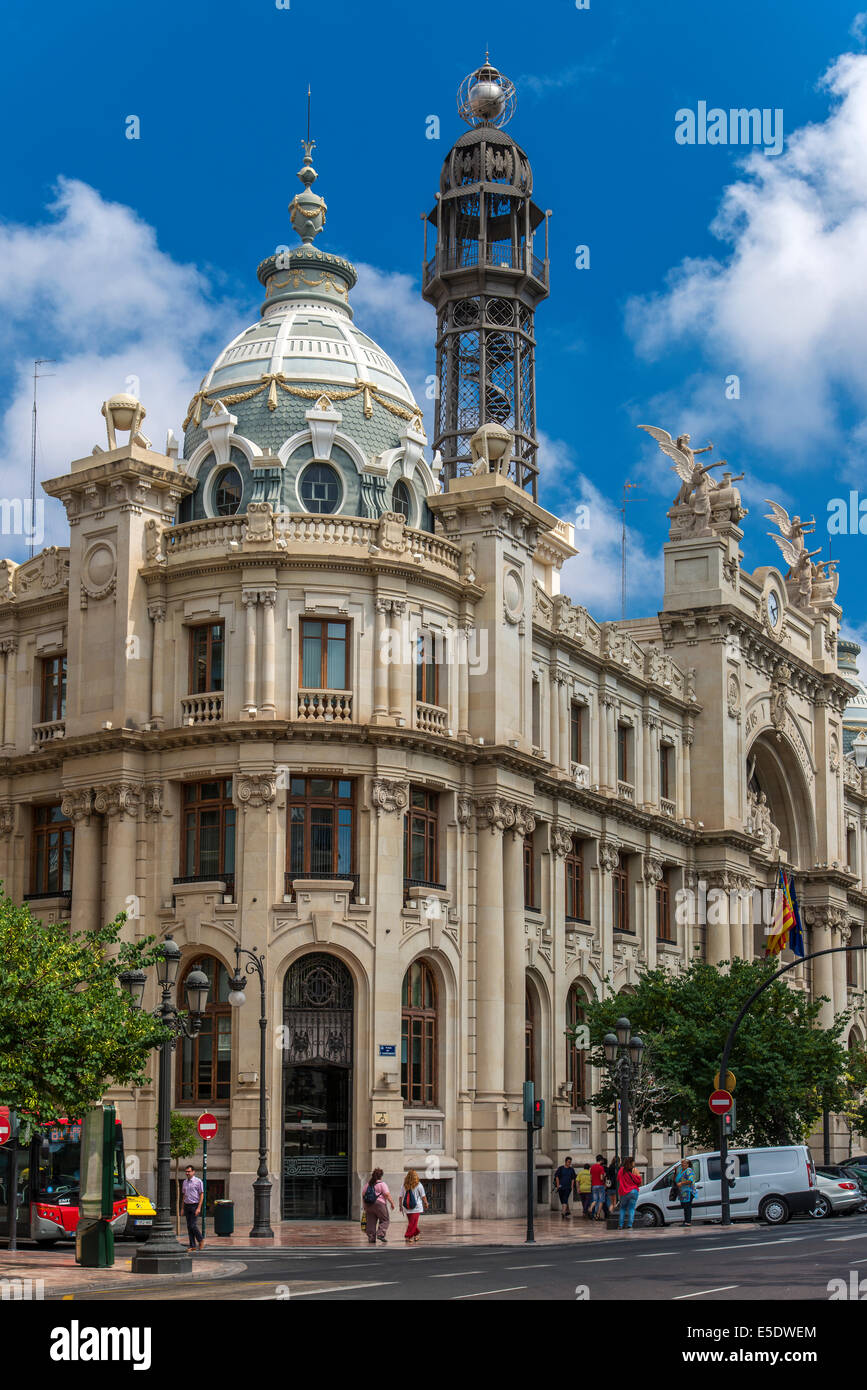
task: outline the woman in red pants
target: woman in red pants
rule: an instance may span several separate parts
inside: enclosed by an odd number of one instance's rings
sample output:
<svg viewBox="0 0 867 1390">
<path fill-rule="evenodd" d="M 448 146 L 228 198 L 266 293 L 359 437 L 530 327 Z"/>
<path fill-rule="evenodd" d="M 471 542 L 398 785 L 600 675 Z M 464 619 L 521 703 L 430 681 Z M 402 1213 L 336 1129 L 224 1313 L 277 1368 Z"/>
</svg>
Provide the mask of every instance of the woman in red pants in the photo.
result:
<svg viewBox="0 0 867 1390">
<path fill-rule="evenodd" d="M 418 1233 L 418 1223 L 423 1210 L 427 1210 L 428 1204 L 424 1189 L 415 1170 L 409 1170 L 405 1177 L 399 1205 L 407 1217 L 407 1226 L 404 1238 L 407 1244 L 417 1242 L 419 1238 Z"/>
</svg>

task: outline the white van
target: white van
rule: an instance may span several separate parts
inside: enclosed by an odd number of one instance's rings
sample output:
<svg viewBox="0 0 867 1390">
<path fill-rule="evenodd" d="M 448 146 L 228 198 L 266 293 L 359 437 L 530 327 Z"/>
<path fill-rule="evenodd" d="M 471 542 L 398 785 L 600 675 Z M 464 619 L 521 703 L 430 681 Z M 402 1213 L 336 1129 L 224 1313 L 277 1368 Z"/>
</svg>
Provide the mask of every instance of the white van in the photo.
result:
<svg viewBox="0 0 867 1390">
<path fill-rule="evenodd" d="M 760 1219 L 771 1225 L 783 1224 L 795 1213 L 809 1212 L 816 1204 L 818 1191 L 815 1170 L 809 1150 L 804 1144 L 750 1149 L 733 1146 L 729 1151 L 734 1173 L 729 1179 L 731 1219 Z M 696 1192 L 693 1204 L 693 1220 L 720 1220 L 721 1214 L 720 1154 L 716 1152 L 687 1156 L 696 1177 Z M 676 1167 L 675 1163 L 639 1189 L 636 1209 L 657 1226 L 682 1221 L 682 1207 L 670 1187 Z"/>
</svg>

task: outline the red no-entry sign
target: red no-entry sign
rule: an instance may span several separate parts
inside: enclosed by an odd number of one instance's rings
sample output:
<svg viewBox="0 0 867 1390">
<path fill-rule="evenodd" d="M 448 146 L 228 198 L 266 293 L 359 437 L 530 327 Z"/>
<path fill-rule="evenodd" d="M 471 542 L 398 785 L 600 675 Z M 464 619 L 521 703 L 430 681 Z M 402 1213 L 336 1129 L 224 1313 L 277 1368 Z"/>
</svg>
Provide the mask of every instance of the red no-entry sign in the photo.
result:
<svg viewBox="0 0 867 1390">
<path fill-rule="evenodd" d="M 11 1136 L 11 1125 L 9 1107 L 0 1107 L 0 1145 L 5 1144 Z"/>
<path fill-rule="evenodd" d="M 198 1133 L 203 1140 L 211 1140 L 216 1136 L 218 1128 L 217 1121 L 213 1114 L 206 1112 L 200 1116 L 197 1122 Z"/>
<path fill-rule="evenodd" d="M 714 1091 L 709 1098 L 709 1107 L 712 1112 L 717 1115 L 722 1115 L 727 1113 L 731 1110 L 733 1102 L 733 1096 L 726 1090 L 719 1089 Z"/>
</svg>

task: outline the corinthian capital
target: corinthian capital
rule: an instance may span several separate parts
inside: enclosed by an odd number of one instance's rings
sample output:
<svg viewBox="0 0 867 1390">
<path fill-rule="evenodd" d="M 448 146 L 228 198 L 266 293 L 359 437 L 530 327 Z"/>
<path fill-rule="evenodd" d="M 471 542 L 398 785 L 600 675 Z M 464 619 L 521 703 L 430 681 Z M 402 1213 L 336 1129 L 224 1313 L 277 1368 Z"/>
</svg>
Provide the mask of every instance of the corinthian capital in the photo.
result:
<svg viewBox="0 0 867 1390">
<path fill-rule="evenodd" d="M 13 803 L 8 802 L 0 804 L 0 838 L 6 838 L 11 834 L 14 828 L 15 820 L 15 807 Z"/>
<path fill-rule="evenodd" d="M 517 837 L 523 838 L 532 835 L 536 827 L 536 818 L 528 808 L 516 802 L 514 808 L 515 814 L 514 831 Z"/>
<path fill-rule="evenodd" d="M 477 819 L 480 826 L 484 825 L 489 827 L 492 834 L 501 833 L 514 828 L 516 819 L 516 804 L 502 797 L 491 797 L 478 801 L 477 806 Z"/>
<path fill-rule="evenodd" d="M 65 792 L 61 802 L 61 810 L 64 817 L 77 825 L 81 823 L 88 824 L 93 810 L 93 792 L 89 789 L 78 789 Z"/>
<path fill-rule="evenodd" d="M 236 780 L 236 799 L 243 809 L 258 809 L 264 806 L 267 813 L 269 813 L 276 794 L 276 774 L 272 772 L 267 773 L 239 774 Z"/>
<path fill-rule="evenodd" d="M 653 854 L 648 853 L 643 856 L 643 861 L 642 876 L 645 881 L 655 886 L 661 882 L 663 877 L 664 868 L 662 860 Z"/>
<path fill-rule="evenodd" d="M 376 808 L 378 817 L 384 813 L 389 814 L 396 814 L 404 812 L 407 808 L 409 803 L 409 790 L 408 783 L 402 780 L 388 777 L 374 777 L 372 785 L 372 802 Z"/>
<path fill-rule="evenodd" d="M 553 826 L 551 833 L 551 848 L 557 857 L 564 858 L 572 852 L 573 840 L 573 833 L 565 826 Z"/>
<path fill-rule="evenodd" d="M 598 852 L 599 866 L 604 872 L 611 873 L 618 865 L 620 857 L 620 843 L 610 839 L 600 839 L 598 846 Z"/>
<path fill-rule="evenodd" d="M 138 813 L 142 792 L 141 785 L 123 781 L 101 785 L 96 788 L 93 803 L 94 811 L 109 818 L 117 817 L 122 820 L 126 814 L 134 818 Z"/>
</svg>

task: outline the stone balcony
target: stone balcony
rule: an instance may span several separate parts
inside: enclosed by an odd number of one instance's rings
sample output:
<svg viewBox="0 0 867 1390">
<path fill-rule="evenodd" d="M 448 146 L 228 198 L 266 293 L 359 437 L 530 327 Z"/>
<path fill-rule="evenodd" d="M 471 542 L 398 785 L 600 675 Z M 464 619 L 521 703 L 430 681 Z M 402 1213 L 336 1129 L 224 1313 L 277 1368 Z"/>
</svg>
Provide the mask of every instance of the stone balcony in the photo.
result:
<svg viewBox="0 0 867 1390">
<path fill-rule="evenodd" d="M 181 724 L 185 726 L 196 726 L 213 724 L 223 722 L 224 696 L 222 691 L 205 693 L 184 697 L 181 701 Z"/>
<path fill-rule="evenodd" d="M 676 803 L 672 800 L 660 797 L 660 809 L 662 814 L 671 819 L 676 819 Z"/>
<path fill-rule="evenodd" d="M 307 722 L 328 723 L 352 723 L 353 693 L 347 690 L 325 690 L 303 689 L 297 693 L 297 719 Z"/>
<path fill-rule="evenodd" d="M 62 739 L 65 735 L 65 719 L 50 721 L 46 721 L 34 725 L 32 731 L 32 742 L 37 747 L 44 745 L 56 739 Z"/>
<path fill-rule="evenodd" d="M 438 734 L 445 734 L 449 733 L 448 724 L 448 712 L 446 708 L 421 702 L 416 702 L 415 711 L 415 727 L 422 732 Z"/>
</svg>

